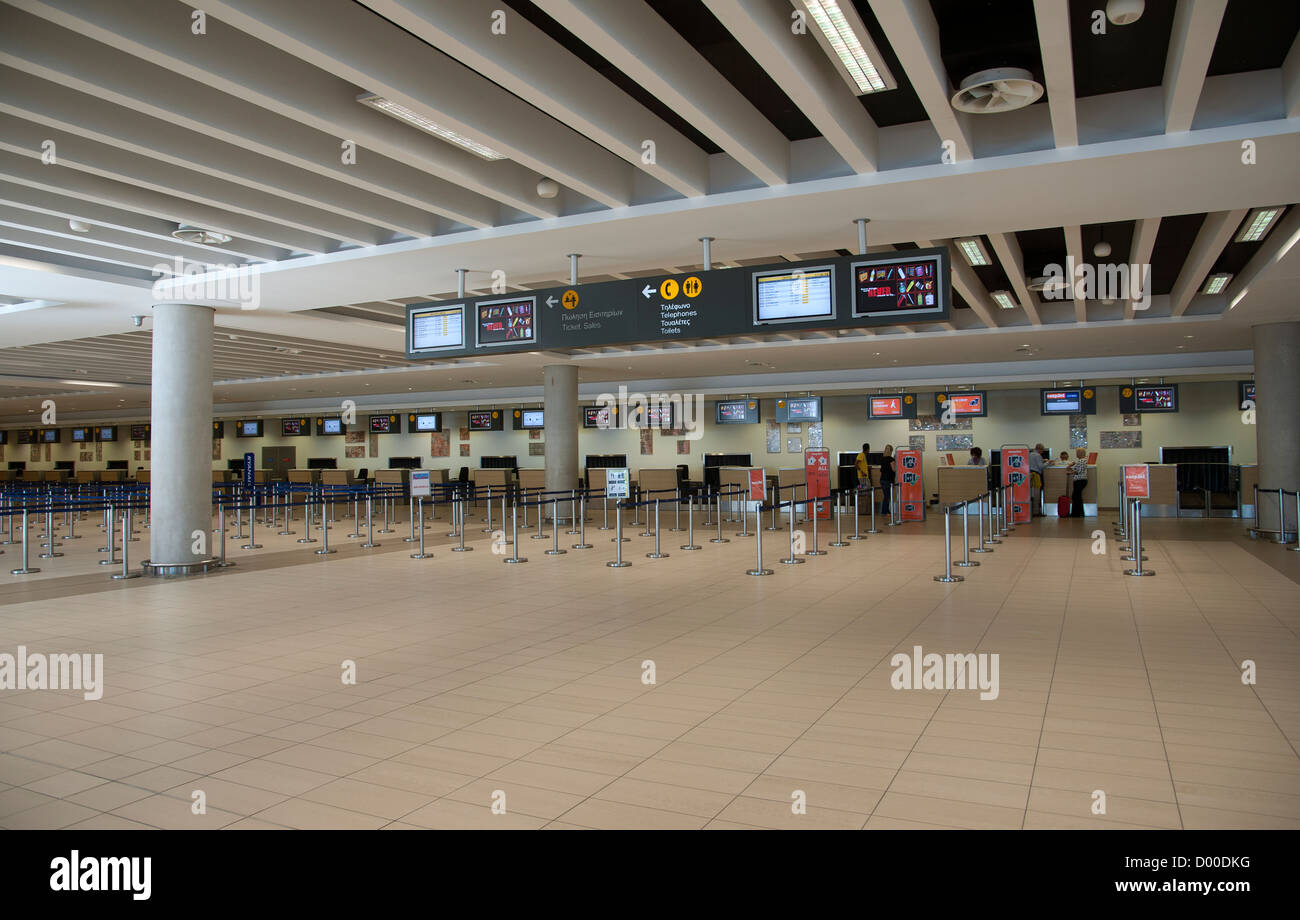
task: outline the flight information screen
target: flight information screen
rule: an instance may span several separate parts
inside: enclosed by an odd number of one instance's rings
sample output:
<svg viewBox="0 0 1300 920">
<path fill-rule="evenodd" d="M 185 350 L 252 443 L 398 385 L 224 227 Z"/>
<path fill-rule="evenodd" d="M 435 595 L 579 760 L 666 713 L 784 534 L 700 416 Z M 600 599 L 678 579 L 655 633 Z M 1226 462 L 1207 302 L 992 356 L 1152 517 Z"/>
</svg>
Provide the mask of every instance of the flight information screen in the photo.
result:
<svg viewBox="0 0 1300 920">
<path fill-rule="evenodd" d="M 464 304 L 457 305 L 416 310 L 411 313 L 410 324 L 410 352 L 424 352 L 465 348 L 464 323 Z"/>
<path fill-rule="evenodd" d="M 869 418 L 902 418 L 902 398 L 898 396 L 890 396 L 888 397 L 871 397 L 869 404 Z"/>
<path fill-rule="evenodd" d="M 343 424 L 341 418 L 326 418 L 322 420 L 321 429 L 322 434 L 331 435 L 343 434 Z"/>
<path fill-rule="evenodd" d="M 441 431 L 441 421 L 439 413 L 433 413 L 429 414 L 415 415 L 415 430 L 418 432 L 436 432 Z"/>
<path fill-rule="evenodd" d="M 763 324 L 804 321 L 834 318 L 834 268 L 829 265 L 796 270 L 755 273 L 753 277 L 753 311 L 755 324 Z"/>
<path fill-rule="evenodd" d="M 1042 414 L 1076 414 L 1082 412 L 1082 396 L 1079 390 L 1044 390 L 1042 396 L 1043 401 Z"/>
<path fill-rule="evenodd" d="M 1135 406 L 1138 412 L 1178 412 L 1177 386 L 1140 386 L 1135 388 Z"/>
<path fill-rule="evenodd" d="M 717 402 L 715 420 L 717 424 L 754 424 L 759 422 L 758 400 L 741 399 L 743 400 L 726 400 Z"/>
<path fill-rule="evenodd" d="M 376 434 L 391 433 L 400 428 L 400 425 L 395 424 L 395 417 L 391 415 L 371 415 L 369 418 L 369 426 L 370 432 Z"/>
<path fill-rule="evenodd" d="M 954 417 L 962 417 L 985 416 L 988 412 L 984 393 L 958 393 L 948 395 L 948 408 Z"/>
<path fill-rule="evenodd" d="M 477 315 L 477 346 L 497 346 L 535 343 L 537 334 L 535 308 L 535 298 L 483 302 L 476 305 Z"/>
<path fill-rule="evenodd" d="M 852 266 L 853 280 L 853 317 L 873 317 L 905 314 L 942 313 L 943 308 L 938 255 L 907 260 L 893 260 L 856 263 Z"/>
<path fill-rule="evenodd" d="M 281 430 L 282 436 L 300 436 L 307 433 L 306 419 L 296 418 L 281 420 Z"/>
<path fill-rule="evenodd" d="M 605 429 L 615 427 L 612 421 L 611 409 L 607 406 L 584 406 L 583 427 L 590 429 Z"/>
</svg>

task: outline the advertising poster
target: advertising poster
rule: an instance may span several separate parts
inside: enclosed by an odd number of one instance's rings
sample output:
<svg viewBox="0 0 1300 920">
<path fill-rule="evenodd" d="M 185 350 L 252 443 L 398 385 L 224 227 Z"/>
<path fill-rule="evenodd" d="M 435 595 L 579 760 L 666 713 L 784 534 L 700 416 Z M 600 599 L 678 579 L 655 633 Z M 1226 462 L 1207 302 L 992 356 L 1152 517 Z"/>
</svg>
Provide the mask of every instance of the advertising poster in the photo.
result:
<svg viewBox="0 0 1300 920">
<path fill-rule="evenodd" d="M 1030 523 L 1032 511 L 1028 455 L 1029 451 L 1028 447 L 1009 447 L 1004 445 L 1001 449 L 1002 461 L 1001 465 L 1002 485 L 1011 487 L 1010 497 L 1012 521 L 1017 524 Z"/>
<path fill-rule="evenodd" d="M 903 521 L 923 521 L 925 504 L 922 470 L 922 452 L 910 449 L 897 450 L 895 456 L 900 499 L 899 517 Z"/>
<path fill-rule="evenodd" d="M 808 497 L 830 496 L 830 451 L 825 449 L 810 449 L 805 452 L 805 479 Z M 829 520 L 831 516 L 831 506 L 829 500 L 816 501 L 816 513 L 819 520 Z"/>
</svg>

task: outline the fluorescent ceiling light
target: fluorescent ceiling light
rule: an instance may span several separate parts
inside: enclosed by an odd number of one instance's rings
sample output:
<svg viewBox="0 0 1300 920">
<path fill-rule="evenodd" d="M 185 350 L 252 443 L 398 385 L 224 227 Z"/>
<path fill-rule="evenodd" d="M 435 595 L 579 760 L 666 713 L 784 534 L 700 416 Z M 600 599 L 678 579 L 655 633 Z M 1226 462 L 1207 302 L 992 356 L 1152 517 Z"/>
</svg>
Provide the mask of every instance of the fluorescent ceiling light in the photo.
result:
<svg viewBox="0 0 1300 920">
<path fill-rule="evenodd" d="M 1235 238 L 1235 242 L 1257 242 L 1262 240 L 1283 210 L 1282 206 L 1255 208 L 1249 213 L 1241 230 Z"/>
<path fill-rule="evenodd" d="M 827 50 L 857 95 L 862 95 L 896 88 L 897 84 L 889 72 L 850 0 L 801 0 L 818 29 L 814 34 Z"/>
<path fill-rule="evenodd" d="M 373 93 L 365 93 L 357 97 L 357 101 L 409 124 L 443 140 L 458 146 L 486 160 L 500 160 L 505 158 L 503 154 L 447 128 L 412 110 L 391 100 Z"/>
<path fill-rule="evenodd" d="M 990 294 L 991 297 L 998 306 L 1003 309 L 1015 309 L 1018 305 L 1012 296 L 1008 291 L 995 291 Z"/>
<path fill-rule="evenodd" d="M 1233 277 L 1233 274 L 1225 272 L 1213 273 L 1207 278 L 1201 294 L 1211 295 L 1221 293 L 1226 287 Z"/>
<path fill-rule="evenodd" d="M 991 265 L 991 260 L 979 237 L 974 237 L 955 240 L 957 246 L 971 266 L 986 266 Z"/>
</svg>

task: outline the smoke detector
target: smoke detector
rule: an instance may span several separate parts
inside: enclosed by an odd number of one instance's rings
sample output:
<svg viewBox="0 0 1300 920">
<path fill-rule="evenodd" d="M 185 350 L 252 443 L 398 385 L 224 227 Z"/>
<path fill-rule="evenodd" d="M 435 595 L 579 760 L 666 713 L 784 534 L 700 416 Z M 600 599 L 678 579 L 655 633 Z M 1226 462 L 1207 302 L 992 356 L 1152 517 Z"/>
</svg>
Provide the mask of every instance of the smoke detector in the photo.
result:
<svg viewBox="0 0 1300 920">
<path fill-rule="evenodd" d="M 975 73 L 962 80 L 958 91 L 952 98 L 952 106 L 959 111 L 974 114 L 994 114 L 1016 110 L 1027 106 L 1038 100 L 1044 92 L 1043 86 L 1035 80 L 1029 71 L 1019 68 L 995 68 Z"/>
<path fill-rule="evenodd" d="M 91 228 L 88 222 L 77 219 L 69 219 L 69 226 L 72 231 L 80 233 L 88 233 Z"/>
<path fill-rule="evenodd" d="M 1145 0 L 1108 0 L 1106 7 L 1106 14 L 1109 21 L 1115 25 L 1125 25 L 1130 24 L 1138 20 L 1144 11 Z"/>
<path fill-rule="evenodd" d="M 233 240 L 230 235 L 186 224 L 179 224 L 176 230 L 171 233 L 174 238 L 186 242 L 207 245 L 223 245 Z"/>
<path fill-rule="evenodd" d="M 1070 285 L 1064 278 L 1048 276 L 1038 276 L 1029 280 L 1027 284 L 1028 289 L 1032 291 L 1052 291 L 1068 289 Z"/>
</svg>

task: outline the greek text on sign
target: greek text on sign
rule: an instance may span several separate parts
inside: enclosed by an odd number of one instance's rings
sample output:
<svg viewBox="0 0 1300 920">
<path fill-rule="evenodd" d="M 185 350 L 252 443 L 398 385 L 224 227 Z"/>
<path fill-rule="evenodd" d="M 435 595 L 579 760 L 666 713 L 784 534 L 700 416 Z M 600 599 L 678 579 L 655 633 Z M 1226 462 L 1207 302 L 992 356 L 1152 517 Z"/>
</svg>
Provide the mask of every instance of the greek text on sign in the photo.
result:
<svg viewBox="0 0 1300 920">
<path fill-rule="evenodd" d="M 605 494 L 607 498 L 625 499 L 629 497 L 629 468 L 606 468 L 605 473 Z"/>
<path fill-rule="evenodd" d="M 411 471 L 410 478 L 410 493 L 412 497 L 427 497 L 431 495 L 430 475 L 429 471 L 417 471 Z"/>
</svg>

